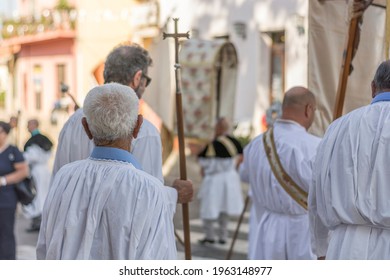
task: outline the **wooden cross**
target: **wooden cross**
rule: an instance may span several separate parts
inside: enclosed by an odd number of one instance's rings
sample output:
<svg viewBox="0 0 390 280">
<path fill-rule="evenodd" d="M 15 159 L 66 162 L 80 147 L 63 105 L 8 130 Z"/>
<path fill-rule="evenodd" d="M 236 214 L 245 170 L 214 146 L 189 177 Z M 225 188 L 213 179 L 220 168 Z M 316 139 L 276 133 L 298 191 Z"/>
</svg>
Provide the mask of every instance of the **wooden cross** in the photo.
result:
<svg viewBox="0 0 390 280">
<path fill-rule="evenodd" d="M 177 25 L 179 18 L 173 18 L 175 25 L 175 33 L 169 34 L 163 32 L 163 40 L 170 37 L 175 39 L 175 70 L 176 92 L 176 109 L 177 121 L 178 133 L 179 151 L 180 173 L 180 180 L 187 180 L 186 168 L 185 147 L 184 139 L 183 116 L 181 92 L 179 73 L 180 69 L 179 58 L 179 38 L 185 38 L 189 39 L 189 32 L 185 33 L 178 33 L 178 29 Z M 183 227 L 184 234 L 185 256 L 186 261 L 191 259 L 190 229 L 189 222 L 189 216 L 188 203 L 182 205 Z"/>
</svg>

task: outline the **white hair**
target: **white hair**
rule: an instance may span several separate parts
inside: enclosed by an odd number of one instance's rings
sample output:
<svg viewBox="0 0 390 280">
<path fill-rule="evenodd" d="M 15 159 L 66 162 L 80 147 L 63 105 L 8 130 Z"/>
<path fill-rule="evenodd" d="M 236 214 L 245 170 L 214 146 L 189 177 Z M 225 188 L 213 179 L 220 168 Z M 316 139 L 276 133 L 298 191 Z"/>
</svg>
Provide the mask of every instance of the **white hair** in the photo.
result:
<svg viewBox="0 0 390 280">
<path fill-rule="evenodd" d="M 116 83 L 109 83 L 99 86 L 98 86 L 89 91 L 84 101 L 83 109 L 87 120 L 88 125 L 93 137 L 95 144 L 120 139 L 131 138 L 135 126 L 137 121 L 139 100 L 136 94 L 132 88 Z"/>
</svg>

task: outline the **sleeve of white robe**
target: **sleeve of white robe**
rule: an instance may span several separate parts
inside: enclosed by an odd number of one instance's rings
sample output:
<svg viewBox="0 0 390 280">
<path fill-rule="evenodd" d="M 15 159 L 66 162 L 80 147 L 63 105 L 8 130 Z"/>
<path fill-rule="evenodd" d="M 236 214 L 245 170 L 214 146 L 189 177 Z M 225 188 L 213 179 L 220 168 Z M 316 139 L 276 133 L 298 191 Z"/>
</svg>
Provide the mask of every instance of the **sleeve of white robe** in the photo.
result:
<svg viewBox="0 0 390 280">
<path fill-rule="evenodd" d="M 163 183 L 164 181 L 162 171 L 162 149 L 161 138 L 159 133 L 157 129 L 148 121 L 145 118 L 144 120 L 137 138 L 132 141 L 132 148 L 131 152 L 141 165 L 143 170 L 149 174 L 159 179 Z"/>
<path fill-rule="evenodd" d="M 314 158 L 311 162 L 313 169 L 313 175 L 312 184 L 310 188 L 308 200 L 309 219 L 310 225 L 311 237 L 312 247 L 317 257 L 326 256 L 328 245 L 328 237 L 329 231 L 322 221 L 318 215 L 317 208 L 317 201 L 316 186 L 317 180 L 316 178 L 318 165 L 317 168 L 314 164 L 315 160 Z"/>
<path fill-rule="evenodd" d="M 74 161 L 88 158 L 94 146 L 93 141 L 89 139 L 82 125 L 81 121 L 84 116 L 82 108 L 80 108 L 72 115 L 64 125 L 59 135 L 57 147 L 52 172 L 52 177 L 56 176 L 55 175 L 61 167 L 69 163 Z"/>
<path fill-rule="evenodd" d="M 46 152 L 36 145 L 31 145 L 33 146 L 29 146 L 23 154 L 24 157 L 28 164 L 32 165 L 38 163 L 45 164 L 49 161 L 51 153 L 50 151 Z"/>
<path fill-rule="evenodd" d="M 243 160 L 239 167 L 239 173 L 241 181 L 248 183 L 249 183 L 249 159 L 248 154 L 250 154 L 251 144 L 250 142 L 244 149 L 243 152 Z"/>
</svg>

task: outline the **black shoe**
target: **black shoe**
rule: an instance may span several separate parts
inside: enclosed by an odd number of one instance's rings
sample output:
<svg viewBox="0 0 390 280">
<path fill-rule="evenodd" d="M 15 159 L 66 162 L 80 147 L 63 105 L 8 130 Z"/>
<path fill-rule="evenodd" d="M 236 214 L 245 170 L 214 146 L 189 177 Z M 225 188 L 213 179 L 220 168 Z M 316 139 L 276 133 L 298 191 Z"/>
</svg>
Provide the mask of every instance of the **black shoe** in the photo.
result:
<svg viewBox="0 0 390 280">
<path fill-rule="evenodd" d="M 38 232 L 40 229 L 41 220 L 41 216 L 36 216 L 38 217 L 34 217 L 32 220 L 30 228 L 26 229 L 26 232 L 32 233 L 33 232 Z"/>
<path fill-rule="evenodd" d="M 199 243 L 203 245 L 208 243 L 213 244 L 215 241 L 213 239 L 209 239 L 205 238 L 197 241 L 199 242 Z"/>
<path fill-rule="evenodd" d="M 221 238 L 218 242 L 220 243 L 218 244 L 226 244 L 226 241 L 222 239 Z"/>
<path fill-rule="evenodd" d="M 26 228 L 26 232 L 31 233 L 35 232 L 39 232 L 40 228 L 40 226 L 32 225 L 31 226 L 31 227 L 27 229 Z"/>
</svg>

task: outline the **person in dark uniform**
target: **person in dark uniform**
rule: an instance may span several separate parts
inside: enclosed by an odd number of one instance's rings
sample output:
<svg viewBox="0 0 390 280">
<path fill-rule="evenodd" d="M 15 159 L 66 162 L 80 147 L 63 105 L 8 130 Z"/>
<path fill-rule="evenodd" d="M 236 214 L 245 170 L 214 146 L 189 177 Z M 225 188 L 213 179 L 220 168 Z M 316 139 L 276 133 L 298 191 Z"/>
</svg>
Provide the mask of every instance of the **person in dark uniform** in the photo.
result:
<svg viewBox="0 0 390 280">
<path fill-rule="evenodd" d="M 232 216 L 239 216 L 243 208 L 243 199 L 239 175 L 237 171 L 238 162 L 242 159 L 242 147 L 238 141 L 232 136 L 228 134 L 229 126 L 226 118 L 220 118 L 216 124 L 214 140 L 207 145 L 198 155 L 198 161 L 201 167 L 201 172 L 203 177 L 203 181 L 198 194 L 200 201 L 200 216 L 203 221 L 203 229 L 205 234 L 205 238 L 198 241 L 202 244 L 211 243 L 215 242 L 214 222 L 218 221 L 219 227 L 217 234 L 219 243 L 225 245 L 228 233 L 227 228 L 228 219 Z"/>
<path fill-rule="evenodd" d="M 8 135 L 11 128 L 7 122 L 0 121 L 0 260 L 11 260 L 16 258 L 16 247 L 14 231 L 16 206 L 17 204 L 17 196 L 14 188 L 15 184 L 27 177 L 29 172 L 28 167 L 21 152 L 14 146 L 8 144 Z"/>
</svg>

